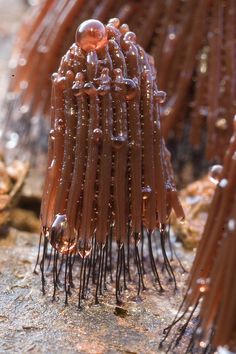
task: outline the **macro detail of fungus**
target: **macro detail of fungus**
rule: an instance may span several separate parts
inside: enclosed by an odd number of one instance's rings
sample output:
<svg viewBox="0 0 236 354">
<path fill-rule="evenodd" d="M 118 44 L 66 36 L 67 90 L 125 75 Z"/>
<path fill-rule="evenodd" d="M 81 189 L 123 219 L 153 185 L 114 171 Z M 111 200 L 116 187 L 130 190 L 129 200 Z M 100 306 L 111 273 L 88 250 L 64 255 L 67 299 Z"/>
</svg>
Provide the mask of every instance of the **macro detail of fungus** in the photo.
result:
<svg viewBox="0 0 236 354">
<path fill-rule="evenodd" d="M 224 158 L 223 166 L 214 166 L 210 172 L 209 177 L 214 180 L 217 185 L 205 227 L 190 274 L 188 285 L 188 290 L 180 309 L 182 315 L 178 314 L 172 325 L 166 331 L 166 338 L 174 324 L 184 317 L 188 318 L 181 328 L 175 340 L 171 342 L 169 350 L 173 350 L 174 346 L 181 345 L 180 341 L 191 319 L 199 304 L 200 310 L 197 319 L 197 324 L 186 352 L 192 353 L 194 351 L 206 353 L 215 351 L 220 346 L 225 347 L 235 353 L 236 347 L 236 340 L 235 336 L 236 326 L 236 279 L 235 275 L 236 259 L 236 117 L 234 120 L 234 132 Z"/>
<path fill-rule="evenodd" d="M 110 0 L 92 1 L 44 0 L 39 6 L 35 6 L 27 22 L 22 25 L 10 62 L 11 78 L 6 99 L 6 125 L 3 129 L 2 138 L 10 148 L 39 140 L 40 132 L 45 131 L 46 122 L 40 118 L 49 116 L 50 106 L 50 76 L 57 68 L 61 57 L 74 40 L 74 33 L 78 24 L 89 18 L 95 18 L 105 23 L 111 17 L 118 17 L 123 22 L 128 23 L 130 29 L 136 33 L 140 45 L 153 56 L 157 66 L 160 87 L 167 92 L 168 98 L 162 107 L 163 119 L 163 136 L 175 141 L 175 151 L 180 143 L 180 138 L 189 139 L 195 151 L 206 149 L 207 160 L 217 160 L 221 162 L 231 134 L 236 105 L 235 96 L 235 47 L 234 42 L 235 30 L 236 6 L 234 0 L 191 0 L 187 1 L 173 0 L 169 1 L 159 0 L 145 1 L 124 0 L 114 1 Z"/>
<path fill-rule="evenodd" d="M 55 291 L 59 269 L 64 268 L 65 291 L 68 296 L 72 283 L 72 267 L 77 258 L 81 258 L 79 297 L 83 297 L 90 280 L 96 285 L 95 301 L 106 285 L 106 280 L 108 269 L 112 278 L 113 240 L 117 244 L 116 275 L 116 297 L 118 302 L 121 289 L 120 278 L 122 277 L 126 289 L 126 280 L 131 278 L 129 265 L 131 258 L 136 265 L 138 274 L 138 293 L 143 287 L 143 246 L 146 238 L 150 263 L 155 279 L 162 288 L 156 265 L 153 247 L 153 238 L 159 238 L 163 257 L 163 264 L 170 278 L 175 281 L 174 274 L 165 250 L 170 211 L 173 209 L 180 220 L 184 220 L 184 213 L 177 196 L 169 154 L 162 137 L 159 105 L 164 101 L 165 93 L 158 90 L 153 58 L 147 54 L 136 41 L 136 36 L 125 24 L 121 25 L 118 19 L 111 19 L 106 26 L 96 20 L 89 20 L 82 23 L 76 31 L 76 41 L 63 57 L 57 73 L 52 75 L 51 122 L 51 130 L 49 136 L 47 176 L 45 182 L 41 210 L 42 235 L 44 239 L 44 248 L 41 263 L 43 291 L 45 287 L 44 266 L 47 256 L 48 242 L 52 245 L 54 257 L 53 276 Z"/>
</svg>

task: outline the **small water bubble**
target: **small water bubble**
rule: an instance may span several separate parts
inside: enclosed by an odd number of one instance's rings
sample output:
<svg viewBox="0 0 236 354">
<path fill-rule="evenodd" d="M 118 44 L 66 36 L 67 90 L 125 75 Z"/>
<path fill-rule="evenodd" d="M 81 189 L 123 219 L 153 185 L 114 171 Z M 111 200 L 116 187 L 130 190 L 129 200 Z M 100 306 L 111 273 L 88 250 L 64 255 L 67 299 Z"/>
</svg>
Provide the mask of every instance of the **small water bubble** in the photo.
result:
<svg viewBox="0 0 236 354">
<path fill-rule="evenodd" d="M 119 135 L 115 137 L 113 137 L 112 142 L 113 147 L 116 149 L 117 149 L 121 148 L 124 144 L 124 141 L 125 143 L 127 139 L 126 138 L 124 135 Z"/>
<path fill-rule="evenodd" d="M 229 219 L 228 222 L 228 230 L 231 231 L 235 231 L 236 229 L 236 220 L 234 219 Z"/>
<path fill-rule="evenodd" d="M 6 147 L 9 149 L 13 149 L 17 146 L 19 139 L 19 135 L 17 133 L 13 132 L 11 132 L 10 134 L 9 132 L 8 138 L 8 142 L 7 140 Z"/>
<path fill-rule="evenodd" d="M 51 169 L 53 169 L 56 163 L 56 161 L 54 158 L 51 162 L 51 163 L 49 167 Z"/>
<path fill-rule="evenodd" d="M 207 278 L 208 279 L 203 278 L 199 278 L 199 280 L 198 278 L 196 282 L 199 286 L 199 291 L 202 293 L 206 292 L 209 288 L 209 279 Z"/>
<path fill-rule="evenodd" d="M 56 129 L 60 131 L 64 129 L 65 126 L 64 121 L 64 120 L 60 118 L 60 120 L 59 118 L 56 122 Z"/>
<path fill-rule="evenodd" d="M 156 101 L 157 102 L 160 104 L 163 104 L 165 102 L 166 98 L 166 92 L 162 91 L 155 91 L 154 94 L 154 98 Z"/>
<path fill-rule="evenodd" d="M 21 90 L 23 90 L 27 89 L 28 85 L 28 81 L 24 80 L 20 81 L 20 84 L 19 85 Z"/>
<path fill-rule="evenodd" d="M 201 342 L 199 344 L 201 348 L 206 348 L 207 347 L 207 343 L 203 341 L 199 341 Z"/>
<path fill-rule="evenodd" d="M 66 215 L 62 214 L 57 214 L 50 230 L 49 239 L 51 244 L 55 249 L 61 253 L 65 254 L 74 252 L 76 247 L 75 236 L 72 241 L 67 233 L 68 229 L 68 224 Z"/>
<path fill-rule="evenodd" d="M 76 32 L 76 41 L 77 45 L 83 49 L 84 51 L 89 52 L 103 48 L 106 45 L 107 41 L 107 36 L 105 27 L 100 21 L 92 19 L 93 20 L 88 20 L 83 22 L 78 28 Z"/>
<path fill-rule="evenodd" d="M 50 129 L 49 136 L 51 140 L 55 140 L 55 131 L 52 129 L 51 131 Z"/>
<path fill-rule="evenodd" d="M 124 81 L 126 86 L 126 100 L 129 100 L 127 101 L 134 99 L 137 95 L 138 91 L 137 86 L 133 80 L 129 79 L 125 79 Z"/>
<path fill-rule="evenodd" d="M 228 180 L 225 178 L 224 178 L 218 183 L 219 187 L 224 188 L 228 185 Z"/>
<path fill-rule="evenodd" d="M 226 119 L 225 118 L 221 118 L 217 120 L 215 124 L 216 127 L 221 130 L 226 130 L 228 128 L 228 124 Z"/>
<path fill-rule="evenodd" d="M 152 191 L 151 187 L 147 185 L 148 186 L 143 187 L 142 190 L 142 198 L 145 200 L 149 198 L 152 192 Z"/>
<path fill-rule="evenodd" d="M 21 110 L 19 111 L 23 114 L 25 114 L 29 112 L 29 106 L 27 105 L 22 105 L 19 110 Z"/>
<path fill-rule="evenodd" d="M 44 45 L 40 45 L 38 48 L 38 52 L 44 54 L 48 52 L 48 47 Z"/>
<path fill-rule="evenodd" d="M 124 38 L 125 41 L 129 41 L 133 43 L 136 43 L 136 34 L 133 32 L 129 31 L 125 33 Z"/>
<path fill-rule="evenodd" d="M 27 64 L 27 60 L 26 59 L 22 57 L 22 58 L 19 59 L 19 65 L 21 66 L 25 66 Z"/>
<path fill-rule="evenodd" d="M 123 33 L 123 35 L 128 32 L 129 32 L 129 26 L 126 24 L 122 24 L 119 29 L 122 35 Z"/>
<path fill-rule="evenodd" d="M 103 133 L 101 129 L 99 128 L 95 128 L 93 131 L 93 132 L 92 136 L 95 143 L 99 143 L 102 137 Z"/>
<path fill-rule="evenodd" d="M 108 23 L 108 24 L 112 25 L 117 28 L 118 28 L 120 24 L 120 20 L 117 18 L 113 18 L 109 20 Z"/>
<path fill-rule="evenodd" d="M 220 177 L 222 173 L 223 167 L 222 165 L 216 165 L 218 164 L 211 166 L 208 173 L 208 177 L 212 183 L 217 184 L 219 183 Z"/>
</svg>

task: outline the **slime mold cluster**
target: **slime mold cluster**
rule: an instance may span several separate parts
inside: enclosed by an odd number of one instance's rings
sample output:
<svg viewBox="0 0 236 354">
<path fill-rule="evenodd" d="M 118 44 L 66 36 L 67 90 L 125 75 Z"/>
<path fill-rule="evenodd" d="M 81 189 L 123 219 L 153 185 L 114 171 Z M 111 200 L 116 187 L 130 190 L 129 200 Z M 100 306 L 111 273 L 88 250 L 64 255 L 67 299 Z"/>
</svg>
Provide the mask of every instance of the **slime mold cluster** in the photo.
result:
<svg viewBox="0 0 236 354">
<path fill-rule="evenodd" d="M 41 212 L 42 234 L 44 238 L 44 246 L 49 241 L 55 252 L 55 263 L 60 254 L 65 258 L 65 290 L 67 294 L 67 271 L 70 267 L 70 258 L 82 257 L 81 269 L 83 281 L 80 286 L 82 292 L 91 275 L 91 268 L 97 258 L 98 270 L 93 272 L 96 276 L 96 302 L 99 286 L 101 289 L 112 253 L 110 249 L 114 240 L 117 244 L 116 289 L 117 302 L 120 289 L 121 272 L 125 282 L 129 272 L 129 263 L 134 253 L 139 279 L 138 293 L 143 285 L 143 269 L 139 243 L 143 244 L 146 236 L 148 240 L 150 262 L 156 280 L 162 288 L 153 253 L 153 238 L 160 238 L 166 271 L 174 281 L 174 275 L 165 251 L 166 229 L 170 212 L 173 208 L 179 219 L 184 220 L 184 214 L 177 196 L 169 154 L 162 138 L 159 107 L 165 98 L 165 93 L 158 90 L 153 59 L 137 44 L 135 34 L 124 24 L 120 26 L 119 19 L 111 19 L 105 27 L 100 21 L 90 20 L 83 22 L 76 31 L 76 41 L 63 57 L 57 73 L 52 76 L 51 130 L 49 136 L 48 167 L 43 196 Z M 45 246 L 41 267 L 45 260 Z"/>
</svg>

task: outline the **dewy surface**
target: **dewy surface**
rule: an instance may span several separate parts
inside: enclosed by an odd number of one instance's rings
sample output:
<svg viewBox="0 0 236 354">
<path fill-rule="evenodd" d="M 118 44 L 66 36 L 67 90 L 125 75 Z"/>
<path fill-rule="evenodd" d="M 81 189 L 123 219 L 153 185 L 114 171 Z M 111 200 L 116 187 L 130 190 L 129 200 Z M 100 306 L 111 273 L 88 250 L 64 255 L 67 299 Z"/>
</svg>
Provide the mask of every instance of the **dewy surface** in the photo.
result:
<svg viewBox="0 0 236 354">
<path fill-rule="evenodd" d="M 7 115 L 4 137 L 9 146 L 29 144 L 29 136 L 31 145 L 38 141 L 44 126 L 42 119 L 44 115 L 49 116 L 50 100 L 50 84 L 49 77 L 57 68 L 61 57 L 74 40 L 74 34 L 78 24 L 91 17 L 105 22 L 112 17 L 119 17 L 121 22 L 126 22 L 135 33 L 141 46 L 154 57 L 158 70 L 160 89 L 167 91 L 167 99 L 163 107 L 163 128 L 165 137 L 182 136 L 182 132 L 190 139 L 194 148 L 200 149 L 206 144 L 206 155 L 208 159 L 222 159 L 232 131 L 233 118 L 236 108 L 235 93 L 236 89 L 235 62 L 236 5 L 234 0 L 192 0 L 186 1 L 176 0 L 130 1 L 118 0 L 87 1 L 79 0 L 44 0 L 39 11 L 36 7 L 26 20 L 19 33 L 10 64 L 11 72 L 11 81 L 6 99 Z M 18 135 L 18 140 L 11 135 L 13 129 Z M 25 133 L 28 138 L 28 143 L 23 137 Z"/>
<path fill-rule="evenodd" d="M 145 353 L 156 354 L 158 345 L 163 329 L 171 320 L 181 300 L 181 293 L 174 296 L 172 288 L 163 296 L 158 296 L 156 291 L 150 283 L 150 290 L 142 294 L 143 301 L 138 303 L 131 299 L 136 296 L 137 289 L 134 288 L 122 311 L 115 307 L 113 294 L 108 293 L 104 304 L 97 306 L 88 306 L 82 311 L 78 311 L 75 305 L 71 305 L 65 308 L 63 295 L 56 299 L 56 304 L 52 302 L 51 291 L 43 298 L 39 284 L 39 277 L 32 274 L 37 254 L 38 234 L 25 233 L 12 229 L 7 238 L 0 237 L 0 347 L 0 351 L 9 354 L 22 352 L 27 353 L 46 353 L 96 354 Z M 6 9 L 6 0 L 0 0 L 0 9 L 1 29 L 0 46 L 5 49 L 0 51 L 0 72 L 2 77 L 5 73 L 12 37 L 26 8 L 22 1 L 8 0 Z M 178 250 L 186 269 L 191 263 L 191 255 Z M 34 190 L 42 182 L 31 178 L 31 184 L 26 188 Z M 186 277 L 176 272 L 178 284 L 181 289 Z M 74 292 L 74 304 L 77 300 L 77 294 Z"/>
<path fill-rule="evenodd" d="M 117 255 L 116 289 L 120 292 L 120 278 L 122 273 L 126 288 L 126 276 L 130 278 L 129 265 L 134 255 L 139 276 L 139 290 L 143 287 L 144 261 L 143 248 L 147 237 L 149 248 L 149 257 L 155 277 L 161 286 L 153 254 L 154 238 L 160 239 L 160 248 L 163 252 L 164 262 L 169 277 L 175 280 L 165 249 L 165 243 L 168 238 L 166 230 L 172 208 L 179 219 L 184 219 L 184 214 L 177 196 L 169 154 L 162 137 L 159 109 L 159 104 L 165 95 L 157 89 L 156 74 L 152 58 L 137 44 L 135 34 L 129 31 L 128 25 L 120 25 L 119 19 L 111 19 L 106 26 L 96 20 L 87 20 L 79 26 L 76 32 L 76 41 L 63 57 L 57 73 L 52 75 L 52 94 L 51 129 L 49 137 L 48 164 L 41 209 L 42 235 L 44 239 L 43 265 L 45 261 L 48 239 L 54 250 L 54 272 L 57 267 L 59 254 L 66 256 L 65 267 L 65 290 L 68 294 L 67 286 L 71 287 L 72 266 L 77 253 L 82 257 L 81 280 L 80 288 L 87 287 L 92 273 L 96 289 L 96 302 L 98 287 L 102 293 L 102 282 L 106 283 L 106 275 L 113 257 L 112 242 L 117 242 Z M 96 272 L 96 263 L 98 263 L 98 276 Z"/>
</svg>

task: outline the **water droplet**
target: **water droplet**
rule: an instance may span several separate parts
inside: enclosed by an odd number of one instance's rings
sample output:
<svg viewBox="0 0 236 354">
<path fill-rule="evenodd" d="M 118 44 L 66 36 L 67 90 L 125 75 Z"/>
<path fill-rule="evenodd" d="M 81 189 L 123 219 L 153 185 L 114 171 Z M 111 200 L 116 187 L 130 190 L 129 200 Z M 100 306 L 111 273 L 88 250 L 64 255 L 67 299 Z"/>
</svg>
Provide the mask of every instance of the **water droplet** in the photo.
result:
<svg viewBox="0 0 236 354">
<path fill-rule="evenodd" d="M 76 41 L 77 45 L 83 49 L 84 51 L 88 52 L 101 49 L 102 48 L 106 45 L 107 41 L 107 36 L 105 27 L 100 21 L 92 19 L 93 20 L 88 20 L 83 22 L 78 28 L 76 32 Z"/>
<path fill-rule="evenodd" d="M 19 139 L 19 135 L 17 133 L 13 132 L 9 133 L 7 137 L 8 139 L 7 144 L 6 142 L 6 147 L 9 149 L 13 149 L 17 146 Z"/>
<path fill-rule="evenodd" d="M 122 24 L 119 30 L 120 30 L 121 34 L 123 34 L 123 35 L 128 32 L 129 32 L 129 26 L 126 24 Z"/>
<path fill-rule="evenodd" d="M 92 246 L 91 241 L 79 240 L 78 248 L 78 252 L 81 257 L 81 258 L 85 258 L 88 257 L 91 252 L 92 248 Z"/>
<path fill-rule="evenodd" d="M 28 113 L 30 108 L 29 107 L 28 105 L 23 105 L 20 107 L 20 111 L 23 115 L 24 114 Z"/>
<path fill-rule="evenodd" d="M 221 118 L 217 120 L 215 124 L 216 127 L 221 130 L 226 130 L 228 127 L 227 120 L 225 118 Z"/>
<path fill-rule="evenodd" d="M 124 80 L 126 87 L 126 100 L 131 100 L 136 97 L 136 96 L 138 92 L 137 87 L 134 81 L 130 79 L 126 79 Z"/>
<path fill-rule="evenodd" d="M 228 230 L 231 231 L 235 231 L 236 227 L 236 220 L 234 219 L 229 219 L 228 224 Z"/>
<path fill-rule="evenodd" d="M 108 23 L 109 24 L 113 25 L 114 27 L 118 28 L 120 24 L 120 20 L 117 18 L 113 18 L 109 20 Z"/>
<path fill-rule="evenodd" d="M 48 47 L 44 45 L 40 45 L 38 48 L 38 52 L 44 54 L 48 52 Z"/>
<path fill-rule="evenodd" d="M 28 81 L 24 80 L 20 81 L 20 84 L 19 85 L 21 90 L 23 90 L 27 89 L 28 85 Z"/>
<path fill-rule="evenodd" d="M 221 180 L 218 184 L 219 187 L 224 188 L 228 185 L 228 180 L 224 178 L 224 179 Z"/>
<path fill-rule="evenodd" d="M 62 131 L 65 127 L 64 120 L 60 118 L 60 120 L 59 118 L 56 122 L 56 128 L 58 131 Z"/>
<path fill-rule="evenodd" d="M 97 93 L 97 91 L 93 83 L 91 82 L 86 83 L 84 85 L 84 89 L 85 93 L 89 95 L 93 95 Z"/>
<path fill-rule="evenodd" d="M 97 128 L 93 130 L 93 139 L 95 143 L 99 143 L 102 137 L 103 132 L 102 131 L 100 128 Z"/>
<path fill-rule="evenodd" d="M 65 254 L 74 252 L 76 247 L 75 236 L 72 241 L 67 233 L 68 227 L 67 219 L 66 215 L 62 214 L 57 214 L 53 223 L 50 230 L 49 236 L 49 240 L 51 244 L 55 249 L 61 253 Z"/>
<path fill-rule="evenodd" d="M 145 200 L 149 198 L 152 192 L 152 190 L 150 186 L 146 186 L 142 188 L 142 198 Z"/>
<path fill-rule="evenodd" d="M 199 341 L 201 342 L 199 344 L 201 348 L 206 348 L 207 347 L 207 343 L 203 341 Z"/>
<path fill-rule="evenodd" d="M 119 135 L 115 137 L 113 137 L 112 142 L 113 147 L 116 149 L 117 149 L 121 148 L 124 144 L 124 141 L 125 143 L 127 139 L 126 138 L 124 135 Z"/>
<path fill-rule="evenodd" d="M 202 293 L 206 292 L 209 288 L 209 278 L 205 279 L 206 278 L 199 278 L 199 280 L 198 278 L 196 282 L 199 286 L 199 291 Z"/>
<path fill-rule="evenodd" d="M 166 92 L 162 91 L 155 91 L 154 94 L 154 98 L 156 101 L 157 102 L 160 104 L 163 104 L 165 102 L 166 98 Z"/>
<path fill-rule="evenodd" d="M 209 178 L 212 183 L 217 184 L 218 184 L 223 168 L 223 166 L 221 165 L 214 165 L 209 169 L 208 176 Z"/>
<path fill-rule="evenodd" d="M 124 36 L 124 40 L 126 41 L 129 41 L 133 43 L 136 43 L 136 34 L 134 32 L 128 31 L 130 32 L 126 32 Z"/>
<path fill-rule="evenodd" d="M 20 58 L 19 61 L 19 65 L 21 66 L 25 66 L 27 64 L 27 60 L 24 58 Z"/>
<path fill-rule="evenodd" d="M 50 129 L 49 136 L 51 140 L 55 140 L 55 131 L 52 129 L 51 131 Z"/>
</svg>

